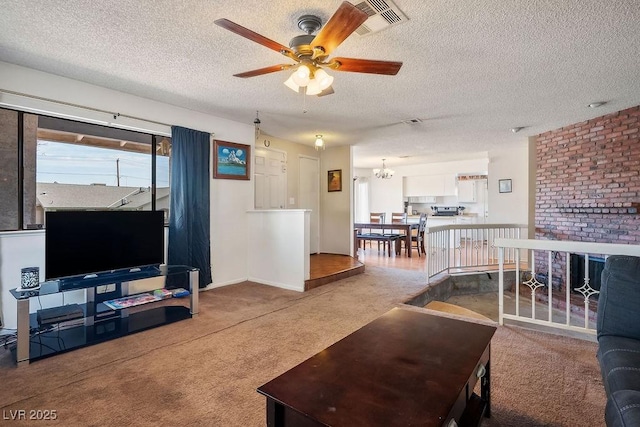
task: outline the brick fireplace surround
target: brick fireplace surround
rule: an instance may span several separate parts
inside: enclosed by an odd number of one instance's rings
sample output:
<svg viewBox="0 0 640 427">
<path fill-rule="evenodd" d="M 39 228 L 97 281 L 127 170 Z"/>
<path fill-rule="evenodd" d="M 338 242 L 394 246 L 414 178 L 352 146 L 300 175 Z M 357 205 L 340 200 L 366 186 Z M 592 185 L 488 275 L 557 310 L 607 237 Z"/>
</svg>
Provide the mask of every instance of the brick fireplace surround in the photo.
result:
<svg viewBox="0 0 640 427">
<path fill-rule="evenodd" d="M 629 244 L 640 244 L 640 146 L 640 106 L 631 108 L 543 133 L 536 138 L 537 167 L 536 178 L 535 234 L 537 239 Z M 554 267 L 554 277 L 563 277 L 564 260 L 557 259 L 558 265 Z"/>
</svg>

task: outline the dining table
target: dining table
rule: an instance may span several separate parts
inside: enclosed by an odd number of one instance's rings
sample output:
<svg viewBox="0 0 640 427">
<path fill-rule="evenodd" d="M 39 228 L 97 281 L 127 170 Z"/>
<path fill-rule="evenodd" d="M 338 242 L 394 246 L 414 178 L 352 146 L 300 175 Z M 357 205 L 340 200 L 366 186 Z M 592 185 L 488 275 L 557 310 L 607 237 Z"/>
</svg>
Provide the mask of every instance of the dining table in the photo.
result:
<svg viewBox="0 0 640 427">
<path fill-rule="evenodd" d="M 359 230 L 368 229 L 385 230 L 398 230 L 404 232 L 405 248 L 408 258 L 412 256 L 411 243 L 411 230 L 418 229 L 419 223 L 354 223 L 354 235 L 357 235 Z M 357 254 L 358 245 L 357 239 L 354 237 L 354 243 L 355 247 L 354 254 Z"/>
</svg>

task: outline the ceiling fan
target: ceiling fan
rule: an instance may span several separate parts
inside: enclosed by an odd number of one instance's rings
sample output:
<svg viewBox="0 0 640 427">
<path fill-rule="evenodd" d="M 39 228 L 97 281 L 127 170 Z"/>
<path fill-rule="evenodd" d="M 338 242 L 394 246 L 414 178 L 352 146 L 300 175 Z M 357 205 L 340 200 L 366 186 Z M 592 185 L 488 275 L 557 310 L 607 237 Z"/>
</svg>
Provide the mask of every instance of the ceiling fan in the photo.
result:
<svg viewBox="0 0 640 427">
<path fill-rule="evenodd" d="M 321 96 L 333 93 L 332 87 L 333 77 L 326 73 L 325 68 L 338 71 L 366 73 L 389 75 L 396 75 L 402 66 L 402 62 L 373 60 L 337 57 L 329 59 L 329 54 L 363 23 L 367 20 L 368 15 L 345 0 L 316 36 L 312 34 L 322 26 L 321 18 L 313 15 L 302 15 L 298 21 L 298 27 L 306 33 L 295 37 L 290 41 L 290 47 L 285 46 L 226 19 L 219 19 L 213 22 L 219 26 L 280 53 L 293 60 L 294 64 L 280 64 L 233 75 L 242 78 L 252 77 L 285 70 L 293 69 L 294 72 L 285 83 L 288 87 L 297 92 L 304 87 L 306 95 L 316 95 Z"/>
</svg>

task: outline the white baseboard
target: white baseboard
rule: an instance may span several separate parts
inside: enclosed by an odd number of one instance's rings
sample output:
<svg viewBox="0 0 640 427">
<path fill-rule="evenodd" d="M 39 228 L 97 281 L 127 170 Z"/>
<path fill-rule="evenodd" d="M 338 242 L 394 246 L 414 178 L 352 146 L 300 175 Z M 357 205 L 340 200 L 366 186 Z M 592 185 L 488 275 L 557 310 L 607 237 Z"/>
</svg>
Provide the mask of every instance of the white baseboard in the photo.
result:
<svg viewBox="0 0 640 427">
<path fill-rule="evenodd" d="M 245 277 L 241 278 L 238 278 L 223 282 L 213 283 L 208 284 L 206 287 L 200 289 L 200 291 L 213 289 L 222 287 L 239 283 L 249 280 Z"/>
<path fill-rule="evenodd" d="M 247 280 L 257 283 L 267 285 L 284 289 L 289 290 L 300 292 L 304 292 L 304 284 L 303 282 L 300 286 L 296 286 L 273 282 L 268 281 L 261 279 L 249 277 Z"/>
</svg>

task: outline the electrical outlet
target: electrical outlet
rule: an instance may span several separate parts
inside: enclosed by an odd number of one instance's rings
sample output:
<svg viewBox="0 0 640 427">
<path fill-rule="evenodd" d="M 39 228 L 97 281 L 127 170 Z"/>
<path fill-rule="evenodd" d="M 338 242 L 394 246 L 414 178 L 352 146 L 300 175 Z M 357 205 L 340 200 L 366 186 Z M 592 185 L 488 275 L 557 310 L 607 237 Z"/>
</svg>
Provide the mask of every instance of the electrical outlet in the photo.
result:
<svg viewBox="0 0 640 427">
<path fill-rule="evenodd" d="M 291 205 L 295 205 L 295 199 L 294 197 L 290 197 L 289 200 L 289 204 Z"/>
</svg>

